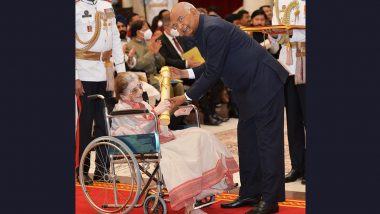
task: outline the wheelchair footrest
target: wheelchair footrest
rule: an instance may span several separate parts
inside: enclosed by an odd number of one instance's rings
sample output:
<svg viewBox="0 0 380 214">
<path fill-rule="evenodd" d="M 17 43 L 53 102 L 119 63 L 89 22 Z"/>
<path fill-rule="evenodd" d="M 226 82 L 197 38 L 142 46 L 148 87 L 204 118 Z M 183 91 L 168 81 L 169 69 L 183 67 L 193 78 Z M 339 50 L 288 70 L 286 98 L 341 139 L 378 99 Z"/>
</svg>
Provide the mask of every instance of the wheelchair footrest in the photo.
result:
<svg viewBox="0 0 380 214">
<path fill-rule="evenodd" d="M 194 211 L 195 209 L 199 209 L 201 208 L 210 206 L 215 203 L 219 201 L 215 201 L 215 195 L 212 195 L 207 197 L 210 197 L 209 201 L 208 199 L 207 202 L 203 202 L 202 200 L 196 200 L 195 204 L 193 206 Z"/>
</svg>

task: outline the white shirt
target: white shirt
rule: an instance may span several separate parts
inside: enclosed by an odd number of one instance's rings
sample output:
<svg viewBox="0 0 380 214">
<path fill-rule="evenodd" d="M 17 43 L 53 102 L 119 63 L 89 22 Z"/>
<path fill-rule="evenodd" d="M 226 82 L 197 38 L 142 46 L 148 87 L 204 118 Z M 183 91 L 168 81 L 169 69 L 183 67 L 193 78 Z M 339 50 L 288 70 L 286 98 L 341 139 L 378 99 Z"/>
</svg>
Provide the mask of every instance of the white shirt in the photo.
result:
<svg viewBox="0 0 380 214">
<path fill-rule="evenodd" d="M 173 38 L 175 38 L 168 34 L 164 31 L 164 33 L 167 37 L 171 43 L 172 45 L 180 56 L 182 55 L 181 51 L 179 50 L 178 49 L 174 42 Z M 189 79 L 195 79 L 195 75 L 193 69 L 191 68 L 187 69 L 185 70 L 187 70 L 189 75 Z M 186 95 L 187 100 L 191 100 L 186 94 L 185 92 L 185 97 Z M 188 64 L 186 60 L 186 67 L 188 67 Z"/>
<path fill-rule="evenodd" d="M 173 37 L 169 34 L 165 32 L 167 31 L 164 31 L 164 33 L 167 37 L 172 45 L 175 49 L 176 51 L 179 55 L 180 57 L 182 54 L 180 50 L 179 50 L 175 44 L 174 39 L 173 41 L 174 37 Z M 187 68 L 187 64 L 186 62 L 186 66 Z"/>
<path fill-rule="evenodd" d="M 287 48 L 284 44 L 280 51 L 279 60 L 278 58 L 279 61 L 289 73 L 291 75 L 295 75 L 296 65 L 296 48 L 292 48 L 292 55 L 293 63 L 292 65 L 288 65 L 286 64 L 287 52 Z M 296 9 L 291 10 L 290 21 L 289 25 L 306 25 L 305 2 L 305 1 L 298 0 L 299 5 L 299 9 L 300 13 L 296 17 L 294 13 Z M 305 42 L 306 40 L 306 33 L 304 29 L 294 29 L 293 32 L 292 38 L 289 39 L 290 42 Z M 283 5 L 288 5 L 294 0 L 278 0 L 279 12 L 279 14 L 280 20 L 283 15 L 283 12 L 280 12 Z M 280 24 L 277 18 L 276 10 L 277 9 L 273 8 L 273 13 L 272 24 L 274 25 L 278 25 Z M 281 35 L 279 35 L 276 40 L 272 38 L 272 42 L 276 42 L 280 40 L 281 39 Z"/>
<path fill-rule="evenodd" d="M 77 34 L 82 41 L 88 41 L 93 35 L 95 31 L 95 15 L 96 11 L 102 12 L 101 19 L 101 28 L 99 37 L 94 46 L 87 51 L 98 52 L 104 52 L 112 49 L 112 57 L 115 64 L 115 68 L 118 73 L 126 70 L 125 66 L 124 55 L 122 49 L 119 32 L 117 28 L 115 16 L 111 3 L 104 1 L 96 1 L 92 2 L 90 1 L 83 0 L 76 2 L 76 24 L 75 26 Z M 99 59 L 99 61 L 76 59 L 75 72 L 75 78 L 84 81 L 89 81 L 93 82 L 106 81 L 106 70 L 104 66 L 104 62 Z M 85 46 L 76 40 L 76 48 L 82 48 Z M 87 10 L 89 18 L 85 16 Z"/>
</svg>

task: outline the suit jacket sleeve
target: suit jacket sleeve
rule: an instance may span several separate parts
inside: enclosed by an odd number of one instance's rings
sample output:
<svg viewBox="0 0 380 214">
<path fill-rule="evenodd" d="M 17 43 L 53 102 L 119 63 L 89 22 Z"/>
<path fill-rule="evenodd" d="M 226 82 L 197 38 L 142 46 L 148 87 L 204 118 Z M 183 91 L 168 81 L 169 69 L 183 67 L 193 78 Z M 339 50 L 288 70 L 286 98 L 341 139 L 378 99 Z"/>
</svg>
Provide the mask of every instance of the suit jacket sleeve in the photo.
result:
<svg viewBox="0 0 380 214">
<path fill-rule="evenodd" d="M 198 68 L 194 69 L 195 76 L 200 78 L 186 91 L 187 96 L 193 100 L 198 100 L 207 90 L 210 87 L 217 82 L 220 78 L 221 74 L 223 70 L 227 55 L 229 46 L 230 34 L 224 29 L 220 26 L 216 25 L 206 30 L 210 32 L 205 32 L 204 35 L 205 44 L 207 52 L 205 57 L 206 63 Z"/>
</svg>

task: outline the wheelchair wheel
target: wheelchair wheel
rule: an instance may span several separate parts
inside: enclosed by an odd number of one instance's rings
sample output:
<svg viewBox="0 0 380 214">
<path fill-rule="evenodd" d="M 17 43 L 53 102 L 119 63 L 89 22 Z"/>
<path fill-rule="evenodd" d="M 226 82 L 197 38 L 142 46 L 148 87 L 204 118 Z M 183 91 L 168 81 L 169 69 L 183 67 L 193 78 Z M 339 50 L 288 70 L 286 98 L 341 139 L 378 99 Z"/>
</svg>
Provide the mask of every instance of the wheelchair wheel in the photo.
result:
<svg viewBox="0 0 380 214">
<path fill-rule="evenodd" d="M 202 206 L 203 207 L 202 208 L 211 206 L 213 203 L 210 202 L 214 202 L 215 200 L 215 195 L 211 195 L 211 196 L 206 197 L 201 200 L 196 200 L 195 204 L 194 206 L 196 207 Z M 211 203 L 209 205 L 203 206 L 201 205 L 208 204 L 206 203 Z"/>
<path fill-rule="evenodd" d="M 164 200 L 160 197 L 158 197 L 157 204 L 154 210 L 152 210 L 153 205 L 154 206 L 157 195 L 150 195 L 145 199 L 143 207 L 144 209 L 144 214 L 167 214 L 167 208 Z"/>
<path fill-rule="evenodd" d="M 101 213 L 127 213 L 132 209 L 137 202 L 141 191 L 141 175 L 138 167 L 138 163 L 133 153 L 123 142 L 116 138 L 107 136 L 94 139 L 85 149 L 81 158 L 79 169 L 79 180 L 84 194 L 87 200 L 94 209 Z M 86 186 L 84 178 L 91 174 L 86 172 L 94 170 L 93 182 L 94 183 Z"/>
</svg>

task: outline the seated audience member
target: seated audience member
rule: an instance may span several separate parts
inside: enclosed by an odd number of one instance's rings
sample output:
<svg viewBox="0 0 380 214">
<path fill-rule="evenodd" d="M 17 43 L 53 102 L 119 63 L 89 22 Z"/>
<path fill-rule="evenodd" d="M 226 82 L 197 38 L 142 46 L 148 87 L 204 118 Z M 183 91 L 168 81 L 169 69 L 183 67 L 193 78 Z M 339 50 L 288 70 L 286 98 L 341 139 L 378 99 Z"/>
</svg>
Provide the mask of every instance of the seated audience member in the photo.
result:
<svg viewBox="0 0 380 214">
<path fill-rule="evenodd" d="M 130 29 L 131 23 L 132 23 L 138 20 L 143 20 L 142 16 L 141 16 L 138 14 L 133 12 L 129 12 L 126 17 L 126 20 L 128 24 L 127 29 L 127 35 L 130 39 L 131 37 Z"/>
<path fill-rule="evenodd" d="M 124 16 L 119 14 L 119 15 L 116 16 L 116 23 L 120 36 L 122 46 L 128 42 L 130 41 L 130 39 L 127 35 L 127 28 L 128 24 L 127 20 Z"/>
<path fill-rule="evenodd" d="M 168 10 L 164 9 L 160 11 L 158 15 L 154 17 L 152 21 L 152 25 L 151 28 L 153 33 L 157 31 L 158 30 L 162 32 L 163 32 L 164 28 L 163 30 L 163 20 L 162 22 L 163 17 L 168 16 L 169 16 L 170 12 Z"/>
<path fill-rule="evenodd" d="M 237 13 L 239 20 L 239 24 L 240 26 L 249 27 L 251 25 L 250 20 L 249 12 L 245 10 L 241 10 Z"/>
<path fill-rule="evenodd" d="M 259 8 L 259 9 L 264 11 L 266 16 L 266 20 L 265 22 L 266 24 L 264 25 L 272 25 L 272 20 L 273 14 L 272 7 L 269 5 L 264 5 Z"/>
<path fill-rule="evenodd" d="M 160 90 L 159 85 L 158 79 L 156 77 L 158 69 L 165 64 L 164 58 L 159 54 L 159 50 L 161 47 L 161 42 L 156 38 L 152 38 L 152 31 L 150 30 L 146 21 L 137 20 L 131 24 L 130 30 L 131 34 L 131 41 L 126 44 L 126 52 L 128 52 L 134 48 L 136 52 L 135 54 L 136 60 L 136 65 L 133 67 L 136 69 L 145 71 L 148 79 L 148 83 L 154 86 L 158 90 Z"/>
<path fill-rule="evenodd" d="M 236 14 L 228 14 L 225 18 L 225 20 L 237 26 L 239 26 L 239 21 L 240 23 L 239 16 Z"/>
<path fill-rule="evenodd" d="M 233 173 L 239 172 L 238 165 L 228 150 L 212 133 L 197 127 L 173 131 L 169 130 L 167 126 L 159 125 L 161 147 L 160 148 L 162 157 L 160 161 L 160 168 L 162 173 L 169 193 L 170 205 L 173 210 L 179 210 L 185 207 L 185 213 L 204 213 L 201 209 L 193 210 L 193 206 L 196 200 L 200 200 L 210 195 L 216 194 L 228 190 L 233 187 Z M 143 101 L 141 84 L 136 75 L 129 72 L 118 74 L 115 83 L 115 90 L 118 101 L 113 110 L 142 109 L 148 109 L 159 115 L 163 112 L 171 109 L 171 103 L 167 100 L 163 100 L 155 107 L 150 106 L 149 104 Z M 111 130 L 112 135 L 128 135 L 150 133 L 154 130 L 155 124 L 150 116 L 144 115 L 134 115 L 122 117 L 113 118 Z M 174 115 L 189 114 L 189 109 L 181 109 L 174 112 Z"/>
<path fill-rule="evenodd" d="M 279 44 L 277 43 L 271 43 L 272 39 L 270 35 L 260 32 L 254 32 L 253 34 L 253 38 L 258 42 L 259 42 L 261 46 L 262 46 L 266 49 L 273 55 L 277 53 L 279 49 Z M 266 15 L 265 15 L 264 11 L 260 10 L 257 10 L 253 12 L 251 16 L 253 26 L 265 26 Z"/>
</svg>

